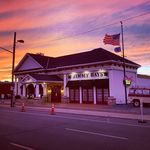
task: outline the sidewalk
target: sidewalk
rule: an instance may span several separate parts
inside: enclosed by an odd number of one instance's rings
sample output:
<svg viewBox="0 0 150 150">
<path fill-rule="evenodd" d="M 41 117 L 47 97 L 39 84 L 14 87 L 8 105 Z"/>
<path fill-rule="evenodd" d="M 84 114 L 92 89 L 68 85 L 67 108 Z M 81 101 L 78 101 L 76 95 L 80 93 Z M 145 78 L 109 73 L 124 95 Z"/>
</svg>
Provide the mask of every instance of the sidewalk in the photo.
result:
<svg viewBox="0 0 150 150">
<path fill-rule="evenodd" d="M 123 118 L 132 119 L 141 120 L 141 113 L 140 108 L 136 108 L 131 105 L 115 105 L 111 106 L 107 105 L 102 105 L 84 104 L 80 104 L 62 103 L 56 103 L 55 106 L 55 111 L 57 112 L 64 113 L 79 114 L 88 115 L 99 116 L 110 117 Z M 33 103 L 25 104 L 25 107 L 27 107 L 27 109 L 44 110 L 50 111 L 51 107 L 51 104 L 47 104 Z M 143 118 L 145 120 L 150 120 L 150 107 L 144 107 L 143 110 L 144 113 Z M 8 100 L 3 103 L 5 104 L 0 104 L 0 107 L 10 107 L 10 101 Z M 21 103 L 17 101 L 16 106 L 17 107 L 21 107 Z"/>
</svg>

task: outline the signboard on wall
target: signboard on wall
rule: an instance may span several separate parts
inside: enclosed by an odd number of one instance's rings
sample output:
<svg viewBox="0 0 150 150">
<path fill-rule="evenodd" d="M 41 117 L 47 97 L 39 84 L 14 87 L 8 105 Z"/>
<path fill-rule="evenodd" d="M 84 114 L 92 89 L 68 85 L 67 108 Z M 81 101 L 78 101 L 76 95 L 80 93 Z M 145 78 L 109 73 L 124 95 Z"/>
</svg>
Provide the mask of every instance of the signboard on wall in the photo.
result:
<svg viewBox="0 0 150 150">
<path fill-rule="evenodd" d="M 91 72 L 87 71 L 78 73 L 74 72 L 73 72 L 70 74 L 68 74 L 68 80 L 72 81 L 79 80 L 85 80 L 100 79 L 107 79 L 108 77 L 108 72 L 105 71 L 105 70 L 102 70 L 98 71 Z"/>
</svg>

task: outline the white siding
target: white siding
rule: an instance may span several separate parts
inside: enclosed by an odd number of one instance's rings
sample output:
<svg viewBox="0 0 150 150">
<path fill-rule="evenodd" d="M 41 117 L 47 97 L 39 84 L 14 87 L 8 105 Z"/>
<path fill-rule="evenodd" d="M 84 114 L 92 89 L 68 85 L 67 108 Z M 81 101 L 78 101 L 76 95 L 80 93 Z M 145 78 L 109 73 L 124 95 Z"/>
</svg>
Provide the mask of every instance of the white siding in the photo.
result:
<svg viewBox="0 0 150 150">
<path fill-rule="evenodd" d="M 19 67 L 19 71 L 24 70 L 33 69 L 37 68 L 41 68 L 41 67 L 37 62 L 32 59 L 33 58 L 28 57 L 26 60 L 25 62 L 24 60 L 24 62 L 20 68 Z"/>
<path fill-rule="evenodd" d="M 142 87 L 149 87 L 150 89 L 150 78 L 146 78 L 142 77 L 144 78 L 138 77 L 137 78 L 137 86 Z"/>
<path fill-rule="evenodd" d="M 110 96 L 114 96 L 116 99 L 116 104 L 120 104 L 125 103 L 124 94 L 123 78 L 123 72 L 118 70 L 119 71 L 115 70 L 111 70 L 110 72 L 109 70 L 109 76 Z"/>
<path fill-rule="evenodd" d="M 116 104 L 124 104 L 126 103 L 125 98 L 125 89 L 123 83 L 124 75 L 122 70 L 110 70 L 109 73 L 109 80 L 110 92 L 110 96 L 112 96 L 116 98 Z M 135 85 L 136 81 L 136 73 L 132 72 L 127 72 L 126 70 L 126 75 L 128 78 L 132 78 L 132 84 L 131 86 Z M 127 86 L 127 96 L 128 94 L 129 86 L 128 88 Z"/>
</svg>

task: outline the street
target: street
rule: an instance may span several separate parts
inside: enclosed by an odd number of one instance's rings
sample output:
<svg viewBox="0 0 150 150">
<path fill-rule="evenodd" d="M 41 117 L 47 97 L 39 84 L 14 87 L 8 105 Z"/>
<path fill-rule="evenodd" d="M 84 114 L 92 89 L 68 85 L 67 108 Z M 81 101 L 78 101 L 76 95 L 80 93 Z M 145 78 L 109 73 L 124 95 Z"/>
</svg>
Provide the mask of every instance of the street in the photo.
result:
<svg viewBox="0 0 150 150">
<path fill-rule="evenodd" d="M 35 110 L 29 110 L 25 112 L 20 112 L 19 108 L 0 108 L 0 149 L 3 150 L 51 150 L 58 150 L 60 149 L 67 150 L 126 150 L 136 149 L 137 150 L 150 150 L 150 145 L 149 141 L 150 137 L 150 122 L 144 123 L 140 123 L 136 120 L 123 119 L 99 117 L 95 116 L 85 115 L 80 115 L 60 113 L 56 113 L 55 115 L 51 115 L 50 113 L 45 110 L 41 111 Z"/>
</svg>

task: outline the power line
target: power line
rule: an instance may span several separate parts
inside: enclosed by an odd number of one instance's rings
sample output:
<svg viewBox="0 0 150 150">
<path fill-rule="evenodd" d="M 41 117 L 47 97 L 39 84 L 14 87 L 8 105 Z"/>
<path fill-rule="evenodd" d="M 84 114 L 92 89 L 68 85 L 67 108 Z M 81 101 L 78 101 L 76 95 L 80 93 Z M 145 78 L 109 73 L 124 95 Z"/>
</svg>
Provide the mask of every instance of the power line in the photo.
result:
<svg viewBox="0 0 150 150">
<path fill-rule="evenodd" d="M 0 49 L 2 49 L 10 53 L 14 53 L 13 52 L 9 50 L 2 47 L 0 47 Z"/>
<path fill-rule="evenodd" d="M 114 22 L 110 24 L 105 25 L 100 27 L 94 28 L 90 30 L 83 32 L 82 32 L 68 36 L 66 36 L 58 38 L 51 40 L 49 41 L 52 42 L 53 42 L 61 40 L 70 38 L 84 34 L 98 30 L 100 30 L 100 29 L 108 27 L 119 23 L 118 22 L 117 20 L 116 22 Z M 148 15 L 150 12 L 147 12 L 134 16 L 121 20 L 123 22 L 137 18 L 145 15 Z"/>
<path fill-rule="evenodd" d="M 148 15 L 150 12 L 146 12 L 135 16 L 130 17 L 123 20 L 121 21 L 126 21 L 134 19 L 145 15 Z"/>
<path fill-rule="evenodd" d="M 63 37 L 57 38 L 53 40 L 50 40 L 50 42 L 61 40 L 68 38 L 69 38 L 81 35 L 82 34 L 84 34 L 95 31 L 96 30 L 100 30 L 98 29 L 104 28 L 108 26 L 114 25 L 115 24 L 119 22 L 114 22 L 114 23 L 100 27 L 95 28 L 87 31 L 78 33 L 73 35 Z"/>
</svg>

